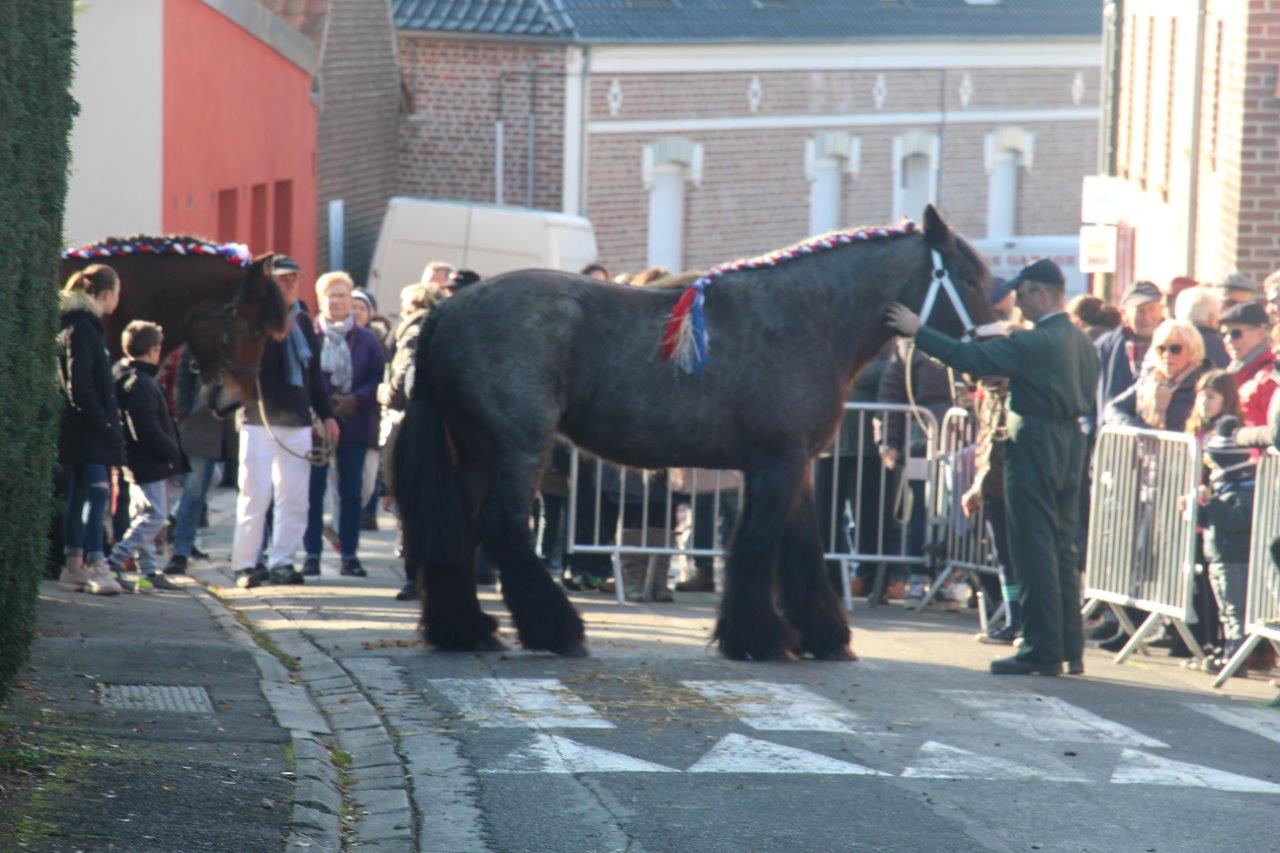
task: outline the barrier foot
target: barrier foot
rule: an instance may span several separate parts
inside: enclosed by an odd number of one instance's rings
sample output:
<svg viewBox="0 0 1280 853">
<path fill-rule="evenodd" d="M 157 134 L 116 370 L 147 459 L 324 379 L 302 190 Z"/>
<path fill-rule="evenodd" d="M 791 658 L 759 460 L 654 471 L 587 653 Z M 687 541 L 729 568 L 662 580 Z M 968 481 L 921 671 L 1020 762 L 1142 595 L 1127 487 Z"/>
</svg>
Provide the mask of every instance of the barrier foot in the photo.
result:
<svg viewBox="0 0 1280 853">
<path fill-rule="evenodd" d="M 998 621 L 1003 620 L 1006 626 L 1011 624 L 1007 602 L 1002 601 L 997 609 L 990 615 L 989 619 Z"/>
<path fill-rule="evenodd" d="M 1131 637 L 1135 636 L 1138 630 L 1133 623 L 1124 607 L 1111 603 L 1108 606 L 1116 617 L 1119 624 L 1124 631 Z M 1150 654 L 1144 643 L 1137 649 L 1145 656 Z"/>
<path fill-rule="evenodd" d="M 1100 599 L 1088 599 L 1080 612 L 1082 620 L 1086 621 L 1090 619 L 1096 611 L 1103 603 Z"/>
<path fill-rule="evenodd" d="M 840 563 L 841 567 L 842 589 L 842 597 L 847 611 L 852 613 L 854 609 L 854 604 L 851 586 L 852 575 L 850 569 L 850 561 L 841 559 Z"/>
<path fill-rule="evenodd" d="M 936 580 L 931 584 L 928 592 L 918 605 L 913 609 L 918 613 L 931 603 L 955 570 L 953 565 L 948 564 L 938 576 Z"/>
<path fill-rule="evenodd" d="M 615 583 L 615 597 L 618 604 L 627 604 L 623 579 L 621 558 L 619 554 L 615 553 L 611 555 L 611 561 Z"/>
<path fill-rule="evenodd" d="M 988 630 L 989 618 L 987 612 L 987 607 L 986 594 L 979 583 L 976 588 L 976 594 L 978 602 L 978 614 L 980 626 L 980 631 L 985 634 Z M 975 577 L 970 577 L 971 582 L 977 581 Z"/>
<path fill-rule="evenodd" d="M 1146 619 L 1116 656 L 1114 660 L 1115 664 L 1122 664 L 1138 647 L 1142 647 L 1145 653 L 1144 638 L 1159 623 L 1160 613 L 1151 612 Z"/>
<path fill-rule="evenodd" d="M 869 606 L 873 608 L 877 607 L 883 593 L 885 578 L 888 567 L 886 563 L 882 562 L 877 565 L 877 567 L 871 595 L 869 599 Z"/>
<path fill-rule="evenodd" d="M 1205 654 L 1203 649 L 1190 630 L 1186 623 L 1180 619 L 1173 619 L 1174 626 L 1193 655 L 1198 664 L 1202 664 L 1205 658 Z"/>
<path fill-rule="evenodd" d="M 1251 634 L 1231 658 L 1214 680 L 1213 687 L 1220 688 L 1239 668 L 1264 638 L 1259 634 Z"/>
</svg>

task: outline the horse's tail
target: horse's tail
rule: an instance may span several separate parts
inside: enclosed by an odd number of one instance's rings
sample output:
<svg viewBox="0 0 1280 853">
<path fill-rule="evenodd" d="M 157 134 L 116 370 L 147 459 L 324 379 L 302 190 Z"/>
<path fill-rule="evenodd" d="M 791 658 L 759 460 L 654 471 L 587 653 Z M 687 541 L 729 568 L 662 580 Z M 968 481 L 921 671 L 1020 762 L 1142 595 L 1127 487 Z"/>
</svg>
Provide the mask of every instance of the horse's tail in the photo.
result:
<svg viewBox="0 0 1280 853">
<path fill-rule="evenodd" d="M 471 519 L 460 471 L 459 451 L 452 439 L 437 397 L 430 385 L 428 365 L 432 337 L 438 321 L 436 311 L 426 318 L 418 340 L 414 367 L 415 375 L 410 402 L 399 428 L 393 449 L 394 493 L 401 513 L 406 563 L 423 567 L 469 565 L 473 559 L 474 549 Z"/>
</svg>

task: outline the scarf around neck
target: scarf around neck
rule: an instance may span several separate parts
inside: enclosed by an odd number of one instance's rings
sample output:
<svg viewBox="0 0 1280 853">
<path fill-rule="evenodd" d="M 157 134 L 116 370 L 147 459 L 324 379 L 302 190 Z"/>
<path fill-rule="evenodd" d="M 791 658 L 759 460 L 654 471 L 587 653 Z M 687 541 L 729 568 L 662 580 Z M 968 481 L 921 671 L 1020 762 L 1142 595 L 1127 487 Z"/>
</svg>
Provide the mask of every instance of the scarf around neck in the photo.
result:
<svg viewBox="0 0 1280 853">
<path fill-rule="evenodd" d="M 354 328 L 354 319 L 352 315 L 339 322 L 331 321 L 321 315 L 318 321 L 319 329 L 323 337 L 320 359 L 321 370 L 329 377 L 329 381 L 336 391 L 344 394 L 349 393 L 352 385 L 353 371 L 351 351 L 346 339 L 347 334 Z"/>
<path fill-rule="evenodd" d="M 289 332 L 284 341 L 284 364 L 286 383 L 292 387 L 304 387 L 304 370 L 312 355 L 306 336 L 298 320 L 298 315 L 303 313 L 302 303 L 296 300 L 289 310 Z"/>
</svg>

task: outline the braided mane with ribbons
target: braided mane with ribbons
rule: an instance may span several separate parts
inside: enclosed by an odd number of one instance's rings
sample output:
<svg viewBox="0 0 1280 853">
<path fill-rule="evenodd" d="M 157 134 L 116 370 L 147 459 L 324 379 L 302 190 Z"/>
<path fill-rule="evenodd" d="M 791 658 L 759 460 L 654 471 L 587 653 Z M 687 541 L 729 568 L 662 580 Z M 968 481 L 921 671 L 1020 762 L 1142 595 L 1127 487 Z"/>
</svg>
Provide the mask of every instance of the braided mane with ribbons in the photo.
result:
<svg viewBox="0 0 1280 853">
<path fill-rule="evenodd" d="M 701 372 L 709 356 L 707 328 L 703 309 L 706 287 L 717 279 L 729 273 L 774 268 L 800 258 L 856 243 L 891 239 L 920 233 L 915 223 L 905 219 L 897 225 L 864 228 L 828 233 L 808 241 L 784 248 L 765 255 L 718 265 L 696 280 L 683 293 L 670 314 L 660 342 L 663 360 L 673 360 L 680 369 L 689 374 Z"/>
<path fill-rule="evenodd" d="M 238 243 L 219 244 L 188 236 L 156 236 L 137 235 L 123 238 L 109 238 L 99 242 L 65 249 L 62 254 L 63 258 L 91 259 L 140 255 L 164 256 L 169 255 L 196 257 L 201 256 L 220 257 L 235 266 L 243 268 L 250 266 L 252 259 L 248 246 Z"/>
</svg>

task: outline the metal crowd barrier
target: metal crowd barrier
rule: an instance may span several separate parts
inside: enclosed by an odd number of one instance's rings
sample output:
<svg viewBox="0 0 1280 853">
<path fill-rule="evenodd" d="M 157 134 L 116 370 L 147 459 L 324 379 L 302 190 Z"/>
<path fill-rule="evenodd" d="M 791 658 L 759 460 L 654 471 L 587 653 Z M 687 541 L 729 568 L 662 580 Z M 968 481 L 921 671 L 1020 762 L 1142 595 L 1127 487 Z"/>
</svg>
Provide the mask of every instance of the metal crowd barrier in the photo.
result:
<svg viewBox="0 0 1280 853">
<path fill-rule="evenodd" d="M 933 520 L 930 514 L 937 429 L 935 416 L 923 407 L 873 403 L 848 403 L 833 446 L 814 461 L 815 489 L 824 535 L 825 560 L 840 562 L 844 605 L 852 610 L 851 574 L 862 562 L 878 565 L 871 601 L 879 599 L 887 564 L 927 564 L 929 557 L 908 553 L 908 537 L 899 522 L 916 512 L 925 513 L 926 539 Z M 643 589 L 652 590 L 657 572 L 666 570 L 665 558 L 723 558 L 722 506 L 728 494 L 737 494 L 739 511 L 742 506 L 741 486 L 723 487 L 727 472 L 691 471 L 681 490 L 672 488 L 671 472 L 649 472 L 621 468 L 581 454 L 573 447 L 570 466 L 566 552 L 610 556 L 618 602 L 627 601 L 621 560 L 628 556 L 649 556 Z M 874 421 L 892 417 L 903 418 L 905 456 L 898 475 L 886 470 L 877 453 Z M 712 547 L 697 548 L 675 525 L 675 507 L 682 502 L 690 504 L 687 531 L 697 525 L 699 501 L 677 495 L 712 495 L 713 530 Z M 926 500 L 913 507 L 908 482 L 922 482 Z M 579 510 L 591 507 L 586 531 L 578 523 Z M 582 494 L 583 466 L 593 466 L 587 470 L 588 493 Z M 627 508 L 627 495 L 640 499 L 639 507 Z M 655 514 L 653 507 L 659 509 L 660 523 L 651 525 Z M 850 523 L 846 529 L 840 522 L 848 511 Z M 666 481 L 655 486 L 658 476 Z"/>
<path fill-rule="evenodd" d="M 925 544 L 934 521 L 930 515 L 937 430 L 936 417 L 925 407 L 885 403 L 845 403 L 844 416 L 831 447 L 814 461 L 815 491 L 824 532 L 824 559 L 841 563 L 841 593 L 846 609 L 853 611 L 852 576 L 863 563 L 875 564 L 876 572 L 868 600 L 872 608 L 879 603 L 889 565 L 927 565 L 928 556 L 911 553 L 909 526 L 919 512 Z M 891 419 L 901 419 L 905 455 L 891 471 L 878 456 L 878 441 Z M 911 483 L 923 484 L 923 498 L 917 506 Z M 848 526 L 840 524 L 847 511 Z"/>
<path fill-rule="evenodd" d="M 937 460 L 934 469 L 934 538 L 943 567 L 926 596 L 915 609 L 922 610 L 954 575 L 960 574 L 968 577 L 978 596 L 980 628 L 985 632 L 990 619 L 1008 618 L 1007 606 L 1003 601 L 990 613 L 984 590 L 976 575 L 1000 576 L 1001 568 L 995 546 L 994 529 L 986 517 L 983 502 L 972 516 L 965 516 L 961 499 L 974 483 L 977 473 L 977 450 L 978 418 L 965 408 L 953 407 L 944 416 L 939 434 Z"/>
<path fill-rule="evenodd" d="M 1267 640 L 1280 652 L 1280 572 L 1272 563 L 1271 544 L 1280 534 L 1280 456 L 1272 450 L 1260 460 L 1257 475 L 1251 533 L 1245 620 L 1245 641 L 1214 681 L 1214 687 L 1221 687 L 1243 663 L 1262 641 Z"/>
<path fill-rule="evenodd" d="M 1203 650 L 1186 626 L 1197 621 L 1192 599 L 1195 579 L 1196 493 L 1201 471 L 1196 439 L 1186 434 L 1106 425 L 1099 431 L 1093 462 L 1092 498 L 1086 559 L 1085 618 L 1104 604 L 1110 607 L 1131 638 L 1114 659 L 1118 664 L 1139 648 L 1145 653 L 1145 638 L 1163 616 L 1169 618 L 1198 660 L 1204 659 Z M 1150 614 L 1136 630 L 1124 607 L 1138 608 Z"/>
</svg>

